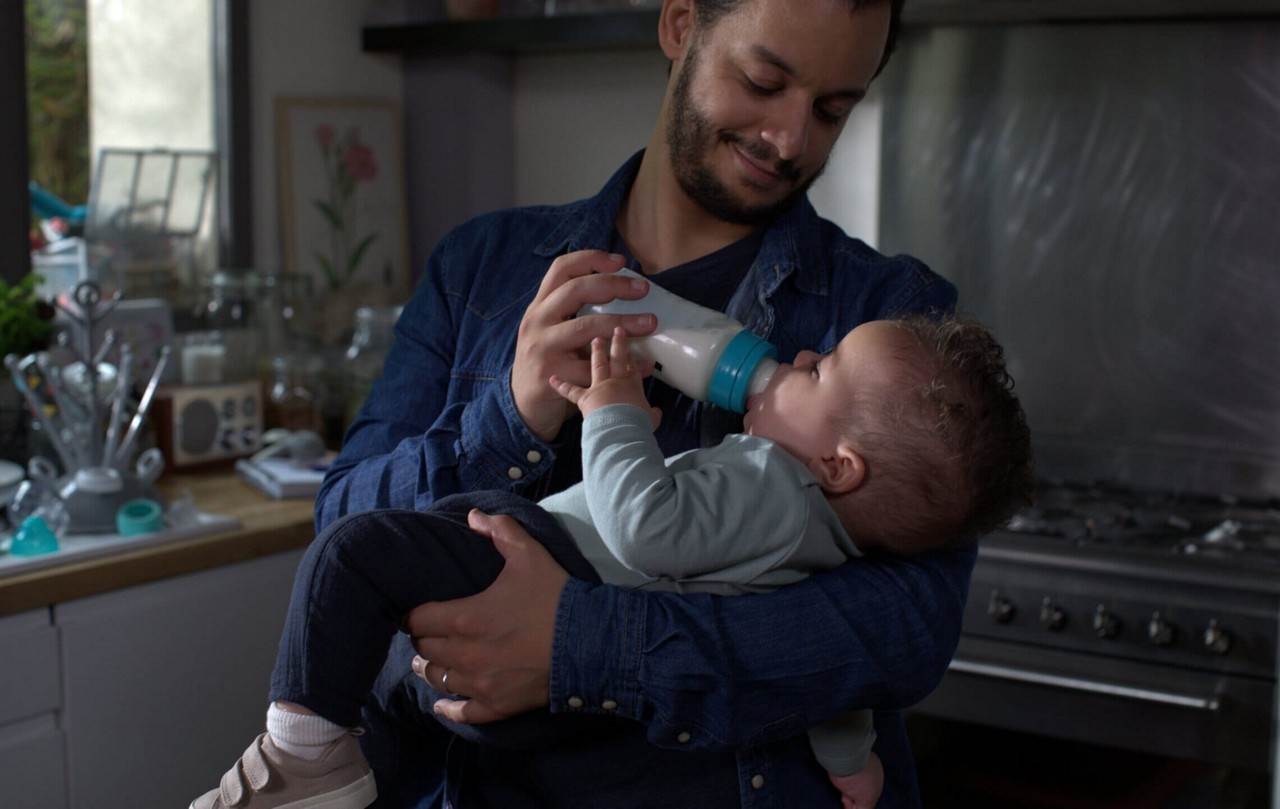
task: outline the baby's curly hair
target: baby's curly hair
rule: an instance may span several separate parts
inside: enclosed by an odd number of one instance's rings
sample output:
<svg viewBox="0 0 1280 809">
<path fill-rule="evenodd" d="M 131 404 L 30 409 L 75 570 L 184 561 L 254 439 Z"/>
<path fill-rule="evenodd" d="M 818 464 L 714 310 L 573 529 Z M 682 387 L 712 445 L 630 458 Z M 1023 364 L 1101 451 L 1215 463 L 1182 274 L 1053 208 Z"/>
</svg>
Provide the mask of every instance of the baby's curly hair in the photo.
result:
<svg viewBox="0 0 1280 809">
<path fill-rule="evenodd" d="M 927 317 L 919 315 L 890 320 L 902 330 L 904 340 L 895 348 L 898 372 L 886 390 L 857 391 L 852 437 L 867 463 L 866 495 L 858 505 L 860 527 L 856 532 L 871 544 L 909 553 L 940 547 L 969 544 L 1006 522 L 1018 507 L 1030 502 L 1035 485 L 1030 432 L 1005 363 L 1002 347 L 987 327 L 968 316 Z"/>
</svg>

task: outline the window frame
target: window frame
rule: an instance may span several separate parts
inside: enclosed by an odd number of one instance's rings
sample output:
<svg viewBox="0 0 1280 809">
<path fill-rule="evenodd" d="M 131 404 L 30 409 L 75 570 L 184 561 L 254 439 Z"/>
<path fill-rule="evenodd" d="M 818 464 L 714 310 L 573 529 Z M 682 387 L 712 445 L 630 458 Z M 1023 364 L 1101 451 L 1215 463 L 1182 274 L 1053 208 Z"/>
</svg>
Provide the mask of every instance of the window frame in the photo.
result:
<svg viewBox="0 0 1280 809">
<path fill-rule="evenodd" d="M 218 265 L 238 269 L 252 266 L 253 257 L 249 49 L 249 0 L 213 0 L 213 39 L 215 82 L 215 139 L 219 154 L 218 215 Z M 0 119 L 6 122 L 0 129 L 0 278 L 13 284 L 30 270 L 29 230 L 30 226 L 28 122 L 27 115 L 25 19 L 23 2 L 0 2 Z"/>
</svg>

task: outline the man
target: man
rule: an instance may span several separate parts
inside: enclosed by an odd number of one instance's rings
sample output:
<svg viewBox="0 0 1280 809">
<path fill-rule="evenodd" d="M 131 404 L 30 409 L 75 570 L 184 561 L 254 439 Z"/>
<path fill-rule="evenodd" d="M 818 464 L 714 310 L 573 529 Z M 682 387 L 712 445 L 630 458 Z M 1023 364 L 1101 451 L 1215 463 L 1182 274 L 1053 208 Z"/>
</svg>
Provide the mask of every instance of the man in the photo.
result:
<svg viewBox="0 0 1280 809">
<path fill-rule="evenodd" d="M 949 310 L 956 301 L 953 287 L 909 257 L 886 258 L 818 218 L 805 197 L 852 111 L 887 58 L 898 24 L 901 0 L 665 0 L 658 38 L 672 65 L 665 102 L 646 149 L 623 166 L 596 197 L 566 206 L 494 213 L 465 224 L 443 239 L 401 321 L 383 374 L 352 428 L 316 504 L 319 528 L 353 511 L 390 507 L 420 509 L 449 494 L 502 487 L 537 499 L 580 478 L 574 410 L 546 382 L 553 374 L 581 386 L 590 380 L 582 349 L 618 325 L 639 337 L 656 325 L 646 315 L 574 317 L 584 304 L 644 294 L 614 270 L 627 263 L 678 294 L 726 312 L 774 343 L 786 361 L 802 348 L 830 349 L 859 322 L 908 312 Z M 423 795 L 460 807 L 837 806 L 840 800 L 808 750 L 804 730 L 850 708 L 876 707 L 877 751 L 887 771 L 881 806 L 918 805 L 915 776 L 899 710 L 923 698 L 939 681 L 956 646 L 973 553 L 952 551 L 843 567 L 764 596 L 684 597 L 589 585 L 569 577 L 509 517 L 481 515 L 472 526 L 491 537 L 508 561 L 496 584 L 474 598 L 421 606 L 406 621 L 423 659 L 415 659 L 407 640 L 392 652 L 365 717 L 371 731 L 362 741 L 377 774 L 382 806 L 407 806 Z M 441 705 L 446 718 L 479 724 L 546 707 L 578 730 L 573 742 L 516 750 L 458 740 L 446 751 L 422 683 L 471 698 Z M 741 427 L 740 417 L 694 402 L 651 380 L 647 395 L 665 413 L 658 437 L 665 454 L 712 444 Z"/>
</svg>

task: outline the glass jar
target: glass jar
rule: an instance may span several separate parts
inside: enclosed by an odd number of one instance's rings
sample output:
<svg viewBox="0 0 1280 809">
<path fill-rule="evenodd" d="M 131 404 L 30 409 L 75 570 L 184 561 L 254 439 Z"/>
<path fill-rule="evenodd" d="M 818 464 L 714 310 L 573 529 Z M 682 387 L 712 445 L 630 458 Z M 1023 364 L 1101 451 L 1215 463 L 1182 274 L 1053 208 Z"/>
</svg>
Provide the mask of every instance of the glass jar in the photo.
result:
<svg viewBox="0 0 1280 809">
<path fill-rule="evenodd" d="M 346 426 L 350 425 L 367 397 L 374 382 L 381 376 L 386 355 L 392 343 L 394 326 L 402 311 L 402 307 L 363 307 L 357 310 L 355 316 L 355 325 L 351 343 L 346 352 L 344 366 L 344 400 Z"/>
<path fill-rule="evenodd" d="M 182 339 L 181 368 L 181 382 L 185 385 L 197 385 L 218 384 L 224 382 L 227 348 L 221 331 L 214 331 L 187 332 Z"/>
<path fill-rule="evenodd" d="M 199 301 L 195 310 L 197 330 L 220 332 L 225 350 L 222 382 L 235 382 L 253 379 L 255 375 L 254 358 L 262 353 L 262 331 L 256 322 L 251 285 L 248 274 L 220 270 L 202 280 Z"/>
<path fill-rule="evenodd" d="M 273 357 L 271 361 L 271 383 L 268 389 L 268 399 L 264 415 L 267 429 L 310 430 L 324 436 L 324 362 L 321 356 L 310 354 L 289 354 Z"/>
<path fill-rule="evenodd" d="M 255 321 L 262 332 L 264 356 L 276 356 L 311 348 L 315 341 L 312 307 L 311 277 L 305 275 L 284 273 L 263 273 L 250 276 L 257 304 Z"/>
</svg>

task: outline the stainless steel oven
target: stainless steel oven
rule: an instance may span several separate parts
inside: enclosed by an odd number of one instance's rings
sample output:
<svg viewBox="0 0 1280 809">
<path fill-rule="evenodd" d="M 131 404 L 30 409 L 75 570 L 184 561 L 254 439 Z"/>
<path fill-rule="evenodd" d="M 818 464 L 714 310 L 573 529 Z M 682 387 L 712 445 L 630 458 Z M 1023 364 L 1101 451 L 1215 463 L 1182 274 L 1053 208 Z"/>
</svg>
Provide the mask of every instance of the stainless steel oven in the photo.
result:
<svg viewBox="0 0 1280 809">
<path fill-rule="evenodd" d="M 920 709 L 938 716 L 1262 772 L 1272 768 L 1275 745 L 1277 635 L 1280 627 L 1280 511 L 1268 503 L 1242 505 L 1195 498 L 1183 499 L 1094 487 L 1064 487 L 1043 491 L 1038 505 L 1015 518 L 1010 528 L 985 539 L 973 578 L 962 643 L 941 688 Z"/>
</svg>

